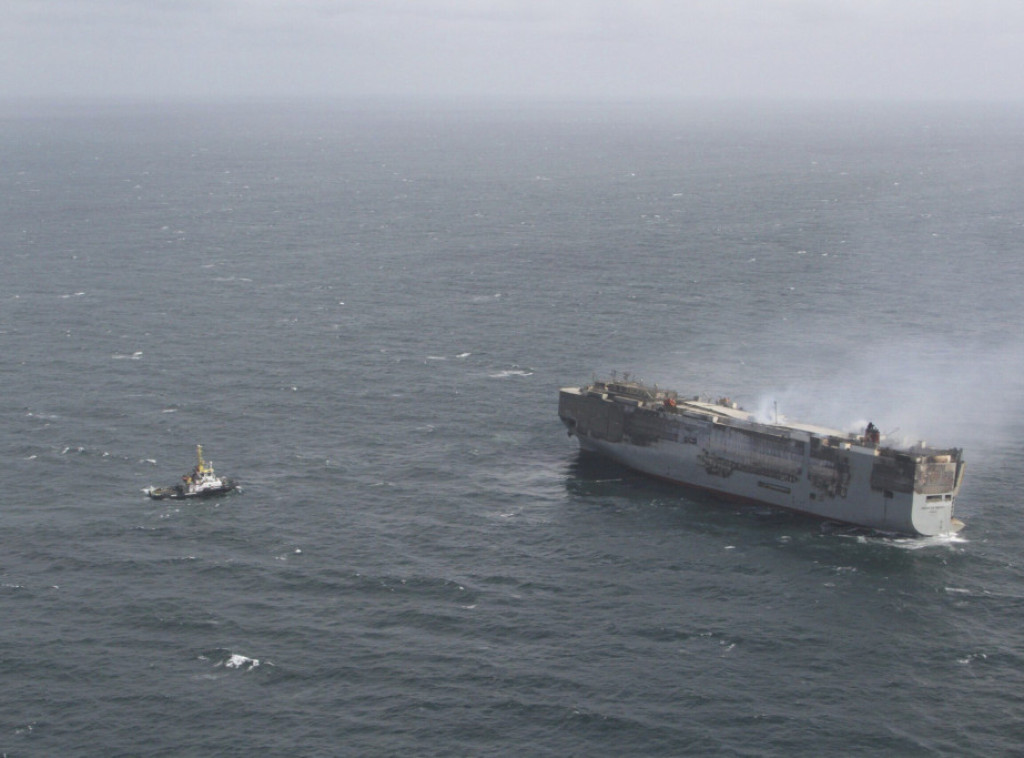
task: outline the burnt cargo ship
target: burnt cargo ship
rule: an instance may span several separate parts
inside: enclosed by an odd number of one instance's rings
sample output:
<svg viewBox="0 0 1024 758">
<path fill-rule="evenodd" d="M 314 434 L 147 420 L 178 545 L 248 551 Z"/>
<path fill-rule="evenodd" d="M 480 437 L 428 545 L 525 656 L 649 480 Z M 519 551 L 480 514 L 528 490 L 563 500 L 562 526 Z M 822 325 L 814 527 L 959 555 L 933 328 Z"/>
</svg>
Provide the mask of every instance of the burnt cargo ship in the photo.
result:
<svg viewBox="0 0 1024 758">
<path fill-rule="evenodd" d="M 923 446 L 889 447 L 871 423 L 862 436 L 802 423 L 764 423 L 726 399 L 715 401 L 680 398 L 677 392 L 650 387 L 627 377 L 623 380 L 597 381 L 584 386 L 560 389 L 559 415 L 571 435 L 577 437 L 582 450 L 600 454 L 644 474 L 699 489 L 730 500 L 782 508 L 834 521 L 891 533 L 927 536 L 958 532 L 964 524 L 953 517 L 954 502 L 962 482 L 964 467 L 961 448 L 939 449 Z"/>
</svg>

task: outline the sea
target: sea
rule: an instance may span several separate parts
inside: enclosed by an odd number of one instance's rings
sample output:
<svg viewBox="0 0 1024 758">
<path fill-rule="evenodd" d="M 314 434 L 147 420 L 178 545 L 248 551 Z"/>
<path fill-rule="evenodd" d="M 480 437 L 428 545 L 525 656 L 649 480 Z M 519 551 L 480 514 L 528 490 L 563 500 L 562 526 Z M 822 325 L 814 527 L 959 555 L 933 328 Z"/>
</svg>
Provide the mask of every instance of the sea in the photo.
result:
<svg viewBox="0 0 1024 758">
<path fill-rule="evenodd" d="M 19 102 L 0 107 L 0 756 L 1002 756 L 1024 751 L 1024 107 L 977 103 L 359 102 Z M 955 513 L 966 525 L 958 535 L 921 539 L 845 530 L 809 517 L 719 502 L 581 454 L 557 417 L 558 389 L 616 374 L 802 421 L 853 430 L 872 420 L 887 437 L 963 448 L 968 467 Z M 241 491 L 200 501 L 149 500 L 143 489 L 175 483 L 194 466 L 197 443 L 220 474 L 238 479 Z"/>
</svg>

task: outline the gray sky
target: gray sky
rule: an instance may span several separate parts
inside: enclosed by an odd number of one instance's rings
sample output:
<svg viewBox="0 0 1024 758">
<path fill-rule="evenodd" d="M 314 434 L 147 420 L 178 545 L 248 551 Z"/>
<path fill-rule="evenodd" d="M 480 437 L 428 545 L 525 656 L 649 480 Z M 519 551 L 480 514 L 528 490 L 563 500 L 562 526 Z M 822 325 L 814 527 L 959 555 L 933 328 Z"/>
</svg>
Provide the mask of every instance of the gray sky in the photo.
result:
<svg viewBox="0 0 1024 758">
<path fill-rule="evenodd" d="M 0 97 L 57 95 L 174 97 L 191 96 L 237 97 L 295 95 L 610 97 L 761 97 L 1019 100 L 1024 98 L 1024 0 L 5 0 L 0 19 Z"/>
</svg>

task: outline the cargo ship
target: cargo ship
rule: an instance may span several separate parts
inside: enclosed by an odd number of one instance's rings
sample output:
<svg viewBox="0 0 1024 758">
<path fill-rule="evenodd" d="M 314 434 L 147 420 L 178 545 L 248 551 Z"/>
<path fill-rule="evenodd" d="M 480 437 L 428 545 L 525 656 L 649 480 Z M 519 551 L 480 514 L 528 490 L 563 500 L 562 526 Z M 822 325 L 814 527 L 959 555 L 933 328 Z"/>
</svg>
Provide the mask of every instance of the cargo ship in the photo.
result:
<svg viewBox="0 0 1024 758">
<path fill-rule="evenodd" d="M 960 448 L 936 449 L 921 443 L 911 446 L 890 446 L 871 422 L 859 435 L 823 427 L 786 421 L 763 421 L 727 399 L 680 398 L 679 393 L 625 378 L 593 382 L 584 386 L 560 388 L 559 416 L 582 450 L 599 454 L 646 475 L 695 488 L 725 499 L 795 511 L 831 521 L 899 535 L 931 536 L 958 532 L 964 524 L 953 516 L 954 503 L 962 482 L 965 465 Z"/>
</svg>

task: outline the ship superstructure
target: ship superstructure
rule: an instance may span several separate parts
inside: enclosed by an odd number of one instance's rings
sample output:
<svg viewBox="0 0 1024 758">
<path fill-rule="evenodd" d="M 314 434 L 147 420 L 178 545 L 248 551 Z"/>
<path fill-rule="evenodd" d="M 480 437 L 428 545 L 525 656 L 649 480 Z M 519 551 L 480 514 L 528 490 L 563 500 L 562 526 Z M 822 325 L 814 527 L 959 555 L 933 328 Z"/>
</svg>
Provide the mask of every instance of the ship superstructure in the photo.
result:
<svg viewBox="0 0 1024 758">
<path fill-rule="evenodd" d="M 581 387 L 567 387 L 560 389 L 559 416 L 584 450 L 600 454 L 640 472 L 739 501 L 764 504 L 887 532 L 928 536 L 959 531 L 963 524 L 952 516 L 964 471 L 963 450 L 889 446 L 871 423 L 861 436 L 803 423 L 763 422 L 728 400 L 681 399 L 678 393 L 626 378 L 622 380 L 596 381 Z"/>
</svg>

